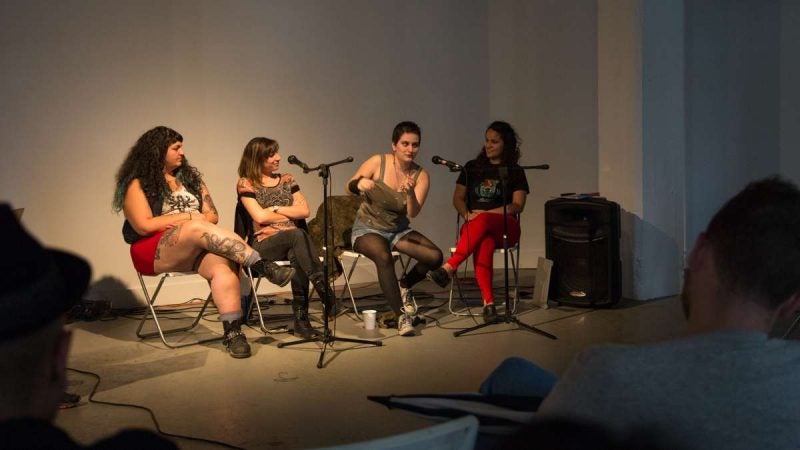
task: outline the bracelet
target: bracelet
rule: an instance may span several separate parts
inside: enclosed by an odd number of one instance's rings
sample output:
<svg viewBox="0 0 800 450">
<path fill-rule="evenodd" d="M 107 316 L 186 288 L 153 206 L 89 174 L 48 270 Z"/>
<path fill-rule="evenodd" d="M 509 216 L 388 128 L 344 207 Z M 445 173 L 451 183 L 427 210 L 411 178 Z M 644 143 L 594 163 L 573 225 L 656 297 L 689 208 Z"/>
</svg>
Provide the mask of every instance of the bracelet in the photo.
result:
<svg viewBox="0 0 800 450">
<path fill-rule="evenodd" d="M 358 178 L 350 181 L 348 185 L 348 190 L 352 193 L 357 195 L 361 193 L 361 192 L 358 188 L 358 182 L 364 177 L 360 177 Z"/>
</svg>

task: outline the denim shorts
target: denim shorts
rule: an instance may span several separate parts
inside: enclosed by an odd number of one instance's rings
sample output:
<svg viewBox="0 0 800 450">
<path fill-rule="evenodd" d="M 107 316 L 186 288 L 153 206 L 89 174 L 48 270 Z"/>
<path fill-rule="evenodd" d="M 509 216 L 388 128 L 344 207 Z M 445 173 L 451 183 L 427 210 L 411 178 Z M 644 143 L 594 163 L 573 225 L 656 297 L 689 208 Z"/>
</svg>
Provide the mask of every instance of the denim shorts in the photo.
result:
<svg viewBox="0 0 800 450">
<path fill-rule="evenodd" d="M 351 247 L 354 245 L 357 238 L 370 233 L 378 234 L 387 240 L 390 244 L 390 250 L 394 249 L 395 246 L 398 241 L 413 230 L 409 226 L 399 231 L 389 230 L 379 230 L 372 228 L 358 219 L 355 219 L 352 229 L 351 236 Z"/>
</svg>

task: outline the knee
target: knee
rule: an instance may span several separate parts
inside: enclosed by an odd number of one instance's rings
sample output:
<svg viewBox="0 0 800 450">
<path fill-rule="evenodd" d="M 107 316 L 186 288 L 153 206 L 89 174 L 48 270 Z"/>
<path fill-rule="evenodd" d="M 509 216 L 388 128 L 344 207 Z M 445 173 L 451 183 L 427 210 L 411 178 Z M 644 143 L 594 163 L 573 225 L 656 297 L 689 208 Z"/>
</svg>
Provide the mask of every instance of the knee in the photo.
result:
<svg viewBox="0 0 800 450">
<path fill-rule="evenodd" d="M 217 284 L 232 285 L 239 285 L 239 276 L 237 266 L 231 261 L 226 259 L 218 262 L 214 266 L 210 271 L 210 275 L 209 280 Z"/>
<path fill-rule="evenodd" d="M 394 267 L 394 260 L 393 256 L 389 253 L 385 252 L 381 252 L 375 255 L 369 255 L 368 257 L 379 267 Z"/>
<path fill-rule="evenodd" d="M 437 248 L 434 254 L 434 256 L 433 261 L 431 265 L 435 267 L 437 267 L 442 265 L 444 260 L 442 251 Z"/>
</svg>

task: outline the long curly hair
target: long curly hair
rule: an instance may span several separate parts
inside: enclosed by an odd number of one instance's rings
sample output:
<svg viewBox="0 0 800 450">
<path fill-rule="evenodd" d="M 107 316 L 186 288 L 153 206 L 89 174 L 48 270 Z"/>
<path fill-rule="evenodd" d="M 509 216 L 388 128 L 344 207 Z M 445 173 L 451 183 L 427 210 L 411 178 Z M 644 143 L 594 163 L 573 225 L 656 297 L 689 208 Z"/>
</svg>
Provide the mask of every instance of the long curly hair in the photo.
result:
<svg viewBox="0 0 800 450">
<path fill-rule="evenodd" d="M 488 126 L 486 131 L 492 130 L 500 134 L 503 144 L 503 164 L 517 164 L 521 156 L 520 148 L 522 141 L 519 137 L 514 129 L 509 123 L 502 121 L 494 121 Z M 489 166 L 491 164 L 485 152 L 485 148 L 481 147 L 479 154 L 475 159 L 480 166 Z"/>
<path fill-rule="evenodd" d="M 279 145 L 277 141 L 266 137 L 255 137 L 245 146 L 238 170 L 239 176 L 248 180 L 256 187 L 261 187 L 262 167 L 264 161 L 277 153 L 279 149 Z"/>
<path fill-rule="evenodd" d="M 118 212 L 122 210 L 125 196 L 129 185 L 134 179 L 138 179 L 146 196 L 150 202 L 154 200 L 159 201 L 171 193 L 164 176 L 164 163 L 167 150 L 171 145 L 177 142 L 183 142 L 183 137 L 176 130 L 163 126 L 158 126 L 144 133 L 133 146 L 116 174 L 116 185 L 113 201 L 113 209 Z M 202 175 L 184 159 L 182 164 L 172 174 L 191 192 L 199 193 L 202 189 Z"/>
</svg>

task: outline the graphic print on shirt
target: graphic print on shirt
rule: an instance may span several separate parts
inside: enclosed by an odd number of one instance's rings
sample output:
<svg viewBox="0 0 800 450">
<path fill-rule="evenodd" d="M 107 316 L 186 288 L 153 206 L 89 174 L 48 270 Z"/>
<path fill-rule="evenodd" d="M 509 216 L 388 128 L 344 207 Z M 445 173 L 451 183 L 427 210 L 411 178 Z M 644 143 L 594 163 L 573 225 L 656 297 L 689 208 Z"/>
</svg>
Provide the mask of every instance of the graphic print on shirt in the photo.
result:
<svg viewBox="0 0 800 450">
<path fill-rule="evenodd" d="M 499 180 L 491 179 L 484 179 L 480 184 L 475 187 L 475 192 L 477 199 L 477 203 L 491 203 L 495 199 L 500 198 Z"/>
</svg>

